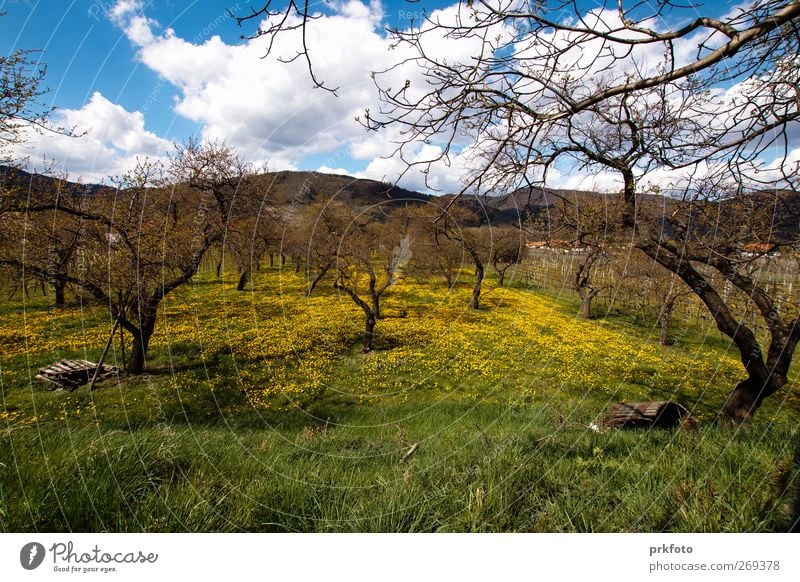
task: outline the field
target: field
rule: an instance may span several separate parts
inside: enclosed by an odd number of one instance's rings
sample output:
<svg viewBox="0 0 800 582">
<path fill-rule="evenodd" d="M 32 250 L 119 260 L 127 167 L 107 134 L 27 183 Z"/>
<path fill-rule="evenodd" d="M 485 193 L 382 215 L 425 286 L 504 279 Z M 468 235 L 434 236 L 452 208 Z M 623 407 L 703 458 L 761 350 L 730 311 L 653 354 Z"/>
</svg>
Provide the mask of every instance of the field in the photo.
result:
<svg viewBox="0 0 800 582">
<path fill-rule="evenodd" d="M 388 292 L 374 353 L 359 353 L 363 316 L 353 302 L 324 283 L 310 300 L 302 297 L 306 279 L 288 267 L 258 271 L 248 292 L 235 292 L 236 276 L 205 272 L 166 299 L 151 347 L 147 376 L 108 379 L 93 391 L 51 392 L 33 377 L 37 368 L 64 357 L 97 360 L 111 330 L 107 311 L 95 304 L 54 310 L 43 295 L 17 296 L 0 303 L 0 530 L 5 531 L 675 531 L 787 531 L 800 513 L 800 390 L 796 365 L 789 385 L 765 404 L 747 429 L 727 429 L 716 423 L 716 415 L 743 369 L 727 340 L 688 325 L 676 325 L 675 346 L 659 347 L 657 327 L 618 315 L 586 321 L 576 318 L 573 298 L 516 285 L 486 289 L 483 310 L 468 310 L 469 278 L 448 292 L 439 282 L 406 278 Z M 696 413 L 699 430 L 596 431 L 591 428 L 611 402 L 675 399 Z M 122 346 L 117 339 L 108 360 L 121 366 Z"/>
</svg>

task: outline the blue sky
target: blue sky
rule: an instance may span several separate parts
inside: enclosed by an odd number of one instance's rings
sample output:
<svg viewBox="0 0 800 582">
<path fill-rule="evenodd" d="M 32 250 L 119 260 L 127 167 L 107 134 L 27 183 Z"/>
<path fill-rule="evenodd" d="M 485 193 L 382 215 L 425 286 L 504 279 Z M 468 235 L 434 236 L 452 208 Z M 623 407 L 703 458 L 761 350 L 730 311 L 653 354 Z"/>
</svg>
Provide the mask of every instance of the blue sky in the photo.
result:
<svg viewBox="0 0 800 582">
<path fill-rule="evenodd" d="M 300 62 L 289 67 L 261 60 L 265 41 L 241 41 L 242 31 L 225 12 L 226 7 L 242 14 L 259 0 L 0 0 L 0 49 L 5 55 L 18 48 L 42 49 L 41 59 L 47 66 L 45 103 L 58 108 L 56 120 L 89 131 L 80 141 L 37 136 L 26 151 L 35 167 L 43 154 L 76 178 L 97 181 L 131 166 L 137 155 L 161 156 L 173 140 L 181 140 L 190 135 L 224 139 L 255 162 L 273 169 L 319 169 L 394 181 L 399 171 L 399 164 L 383 158 L 391 153 L 391 135 L 368 134 L 352 119 L 367 107 L 377 107 L 368 72 L 390 64 L 383 27 L 388 24 L 403 26 L 416 12 L 445 9 L 452 4 L 446 0 L 412 2 L 343 0 L 322 5 L 331 17 L 319 23 L 321 40 L 313 45 L 320 75 L 331 84 L 342 86 L 338 99 L 312 87 Z M 458 189 L 459 160 L 451 168 L 441 167 L 430 176 L 441 190 Z M 403 185 L 423 188 L 422 176 L 406 175 Z M 716 2 L 713 11 L 728 11 L 726 4 Z M 419 145 L 420 157 L 434 146 Z"/>
</svg>

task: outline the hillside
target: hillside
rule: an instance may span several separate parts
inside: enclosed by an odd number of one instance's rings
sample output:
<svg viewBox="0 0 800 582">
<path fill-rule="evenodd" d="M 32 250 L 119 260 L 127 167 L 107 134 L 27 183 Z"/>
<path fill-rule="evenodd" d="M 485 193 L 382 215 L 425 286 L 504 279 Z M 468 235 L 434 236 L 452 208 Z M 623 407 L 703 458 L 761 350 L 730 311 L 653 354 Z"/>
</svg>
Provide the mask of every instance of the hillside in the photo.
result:
<svg viewBox="0 0 800 582">
<path fill-rule="evenodd" d="M 406 201 L 419 204 L 435 201 L 442 207 L 453 198 L 453 194 L 432 195 L 406 189 L 390 183 L 341 175 L 304 171 L 280 171 L 256 175 L 252 179 L 259 182 L 258 191 L 266 193 L 277 205 L 306 204 L 321 200 L 334 200 L 355 207 L 363 208 L 391 201 Z M 464 195 L 461 200 L 494 225 L 517 224 L 531 216 L 535 217 L 553 206 L 560 200 L 602 201 L 610 195 L 595 192 L 526 187 L 503 196 L 485 196 Z M 0 165 L 0 188 L 8 190 L 16 189 L 27 198 L 54 191 L 66 192 L 76 197 L 89 196 L 113 189 L 109 186 L 80 183 Z M 775 225 L 775 232 L 784 238 L 792 238 L 800 228 L 800 193 L 784 192 L 778 205 L 769 205 Z M 764 193 L 755 193 L 721 200 L 718 204 L 727 205 L 737 215 L 743 211 L 751 213 L 764 206 Z M 672 214 L 677 201 L 664 196 L 646 195 L 643 199 L 643 208 L 648 207 L 651 213 Z"/>
</svg>

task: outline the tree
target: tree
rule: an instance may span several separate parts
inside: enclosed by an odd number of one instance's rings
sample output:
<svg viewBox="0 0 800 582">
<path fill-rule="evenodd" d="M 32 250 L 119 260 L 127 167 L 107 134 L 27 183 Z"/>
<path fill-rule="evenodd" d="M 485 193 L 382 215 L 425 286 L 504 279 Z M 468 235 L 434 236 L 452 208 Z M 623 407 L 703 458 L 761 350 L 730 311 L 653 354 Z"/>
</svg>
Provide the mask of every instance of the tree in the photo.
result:
<svg viewBox="0 0 800 582">
<path fill-rule="evenodd" d="M 49 120 L 55 108 L 44 106 L 37 100 L 49 91 L 42 86 L 46 73 L 46 67 L 37 57 L 42 51 L 27 49 L 19 49 L 7 55 L 0 55 L 0 164 L 14 161 L 8 148 L 24 142 L 28 130 L 39 132 L 49 131 L 66 135 L 73 135 L 73 130 L 52 125 Z M 0 19 L 5 15 L 0 11 Z"/>
<path fill-rule="evenodd" d="M 434 211 L 423 214 L 415 232 L 415 247 L 417 251 L 414 257 L 414 267 L 425 276 L 433 275 L 442 277 L 448 290 L 453 289 L 463 268 L 465 260 L 465 252 L 461 244 L 456 240 L 443 236 L 438 236 L 438 228 L 435 220 L 441 213 L 440 208 Z"/>
<path fill-rule="evenodd" d="M 55 273 L 49 270 L 47 254 L 23 253 L 20 264 L 30 272 L 55 281 L 71 284 L 101 303 L 107 305 L 111 315 L 132 337 L 132 349 L 127 371 L 138 375 L 144 371 L 150 343 L 157 322 L 159 306 L 166 296 L 192 279 L 208 249 L 223 242 L 227 217 L 236 216 L 235 202 L 239 180 L 214 182 L 216 176 L 228 176 L 239 172 L 238 159 L 233 151 L 226 148 L 200 145 L 190 150 L 192 155 L 183 166 L 187 148 L 178 146 L 171 162 L 172 173 L 165 173 L 161 164 L 143 160 L 130 172 L 116 179 L 117 189 L 103 188 L 88 196 L 65 199 L 50 191 L 41 192 L 12 214 L 27 227 L 38 229 L 50 221 L 72 216 L 80 221 L 80 257 L 67 272 Z M 214 151 L 208 159 L 210 171 L 204 174 L 191 162 Z M 231 162 L 234 167 L 220 174 L 224 160 Z"/>
<path fill-rule="evenodd" d="M 659 344 L 665 346 L 672 345 L 671 332 L 674 313 L 678 303 L 694 293 L 674 273 L 664 268 L 651 258 L 636 249 L 622 248 L 611 256 L 612 275 L 615 301 L 624 296 L 628 303 L 633 303 L 637 316 L 654 317 L 659 327 Z"/>
<path fill-rule="evenodd" d="M 51 110 L 40 108 L 35 100 L 47 92 L 41 86 L 47 69 L 34 58 L 38 51 L 26 50 L 18 50 L 7 56 L 0 55 L 0 154 L 5 155 L 5 151 L 8 146 L 20 143 L 24 137 L 24 130 L 29 127 L 44 129 Z"/>
<path fill-rule="evenodd" d="M 707 306 L 721 330 L 737 345 L 747 377 L 735 386 L 723 409 L 726 420 L 744 423 L 766 397 L 785 385 L 791 358 L 800 335 L 800 321 L 795 310 L 777 311 L 774 298 L 739 254 L 748 238 L 785 248 L 797 245 L 797 234 L 776 226 L 782 219 L 773 212 L 751 214 L 747 232 L 737 226 L 743 210 L 756 210 L 747 200 L 758 193 L 766 209 L 784 208 L 797 190 L 797 161 L 779 153 L 777 161 L 764 156 L 791 145 L 789 135 L 800 114 L 797 98 L 800 2 L 794 1 L 757 2 L 725 19 L 698 18 L 685 27 L 664 31 L 663 11 L 674 17 L 681 9 L 665 2 L 655 4 L 655 15 L 639 4 L 626 11 L 583 10 L 576 4 L 560 5 L 575 11 L 572 18 L 556 16 L 549 5 L 520 5 L 485 0 L 463 8 L 473 16 L 469 26 L 440 24 L 409 31 L 395 31 L 400 42 L 415 48 L 430 86 L 422 96 L 411 89 L 382 93 L 388 105 L 381 119 L 367 119 L 373 128 L 400 123 L 413 139 L 435 140 L 445 126 L 449 135 L 472 134 L 484 163 L 471 184 L 494 187 L 541 182 L 566 159 L 575 169 L 603 168 L 620 176 L 622 217 L 603 230 L 618 239 L 627 240 L 684 281 Z M 767 323 L 769 342 L 765 358 L 755 333 L 736 317 L 706 272 L 709 267 L 746 295 Z M 443 28 L 450 38 L 479 40 L 484 49 L 476 60 L 456 64 L 425 50 L 428 31 Z M 656 212 L 640 190 L 640 181 L 651 172 L 666 169 L 674 170 L 672 194 L 682 200 L 670 213 Z M 695 60 L 685 60 L 685 50 L 702 28 L 715 34 L 707 45 L 700 41 Z M 512 35 L 500 29 L 509 24 L 515 25 Z M 662 58 L 644 60 L 646 51 Z"/>
<path fill-rule="evenodd" d="M 297 230 L 295 236 L 297 240 L 294 244 L 300 249 L 298 256 L 304 255 L 310 281 L 306 291 L 306 297 L 310 297 L 320 282 L 336 265 L 340 251 L 339 245 L 342 238 L 351 226 L 353 215 L 346 207 L 334 201 L 320 201 L 309 204 L 294 220 Z"/>
<path fill-rule="evenodd" d="M 594 299 L 602 289 L 592 283 L 592 275 L 595 265 L 606 256 L 602 246 L 591 246 L 588 251 L 583 253 L 583 257 L 576 269 L 573 284 L 573 288 L 578 294 L 581 300 L 581 317 L 589 320 L 592 316 L 591 306 Z"/>
<path fill-rule="evenodd" d="M 334 287 L 349 296 L 352 300 L 364 312 L 365 330 L 362 351 L 366 354 L 374 349 L 375 329 L 378 319 L 382 317 L 381 302 L 384 295 L 404 274 L 404 269 L 412 256 L 410 235 L 392 224 L 383 223 L 363 216 L 354 218 L 340 240 Z"/>
<path fill-rule="evenodd" d="M 81 247 L 82 224 L 79 218 L 68 214 L 53 212 L 48 215 L 46 220 L 26 220 L 25 213 L 7 212 L 0 227 L 0 263 L 14 267 L 21 273 L 25 273 L 27 264 L 38 266 L 37 271 L 29 271 L 42 283 L 43 293 L 47 284 L 52 285 L 54 293 L 54 305 L 59 307 L 65 304 L 67 283 L 63 276 L 75 268 L 74 263 Z M 20 195 L 25 188 L 18 182 L 27 176 L 29 197 L 35 200 L 40 196 L 38 189 L 52 189 L 56 199 L 67 205 L 79 204 L 80 195 L 73 184 L 69 183 L 66 175 L 55 178 L 43 179 L 17 171 L 16 185 L 8 189 L 6 193 L 8 199 L 15 195 Z M 20 235 L 24 243 L 20 245 Z M 7 203 L 6 208 L 13 208 Z"/>
<path fill-rule="evenodd" d="M 496 227 L 492 229 L 493 245 L 491 260 L 492 266 L 498 276 L 498 285 L 502 287 L 505 282 L 506 273 L 512 266 L 521 262 L 523 255 L 523 248 L 520 229 L 511 227 Z"/>
<path fill-rule="evenodd" d="M 475 170 L 462 191 L 510 191 L 521 185 L 533 186 L 545 182 L 552 172 L 600 168 L 618 176 L 622 214 L 609 235 L 617 242 L 626 240 L 681 279 L 708 308 L 719 328 L 737 346 L 747 377 L 735 386 L 723 409 L 726 421 L 745 423 L 764 400 L 785 385 L 792 356 L 800 336 L 800 320 L 795 307 L 784 304 L 781 309 L 753 262 L 742 260 L 741 246 L 756 241 L 784 252 L 795 252 L 799 236 L 785 225 L 797 201 L 800 160 L 792 138 L 800 116 L 800 0 L 753 0 L 725 15 L 697 14 L 698 7 L 661 0 L 647 4 L 620 0 L 614 8 L 593 7 L 569 0 L 518 3 L 507 0 L 468 0 L 460 4 L 456 14 L 391 31 L 399 54 L 412 56 L 373 77 L 384 105 L 378 112 L 366 112 L 361 121 L 370 129 L 397 128 L 402 137 L 395 153 L 409 165 L 423 168 L 464 150 L 465 138 L 472 141 L 469 151 Z M 765 355 L 754 331 L 742 323 L 715 285 L 720 279 L 740 290 L 764 320 L 769 336 Z M 265 9 L 286 16 L 260 32 L 272 39 L 290 24 L 304 29 L 314 23 L 308 4 L 267 2 Z M 646 178 L 657 171 L 675 205 L 652 204 L 646 197 Z M 470 58 L 459 60 L 452 51 L 441 51 L 441 38 L 470 45 Z M 419 157 L 418 143 L 439 144 L 430 160 Z M 420 73 L 397 88 L 397 75 L 410 69 Z M 764 210 L 754 215 L 741 229 L 742 211 Z M 305 42 L 299 54 L 314 66 Z"/>
<path fill-rule="evenodd" d="M 447 203 L 442 209 L 434 223 L 436 227 L 435 236 L 439 239 L 448 239 L 457 243 L 461 247 L 463 255 L 469 258 L 474 268 L 474 281 L 472 293 L 469 304 L 471 309 L 480 309 L 480 297 L 486 269 L 491 260 L 493 244 L 491 227 L 483 205 L 479 205 L 479 210 L 474 208 L 465 201 L 458 200 Z M 479 212 L 484 210 L 483 217 Z"/>
<path fill-rule="evenodd" d="M 228 256 L 232 257 L 233 262 L 236 267 L 238 276 L 236 291 L 243 291 L 251 277 L 253 270 L 258 267 L 269 246 L 270 236 L 265 230 L 268 221 L 260 220 L 258 216 L 250 216 L 237 219 L 229 219 L 221 245 L 224 251 L 223 259 Z"/>
</svg>

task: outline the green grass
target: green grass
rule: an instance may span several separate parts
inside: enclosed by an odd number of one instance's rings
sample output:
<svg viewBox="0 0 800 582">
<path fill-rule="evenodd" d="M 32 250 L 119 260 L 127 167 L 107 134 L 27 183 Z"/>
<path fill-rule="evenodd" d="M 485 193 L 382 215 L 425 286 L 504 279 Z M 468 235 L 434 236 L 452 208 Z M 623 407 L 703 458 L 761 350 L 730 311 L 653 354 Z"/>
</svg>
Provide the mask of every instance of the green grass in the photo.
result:
<svg viewBox="0 0 800 582">
<path fill-rule="evenodd" d="M 641 532 L 664 531 L 786 531 L 797 517 L 800 497 L 800 468 L 796 368 L 792 387 L 768 401 L 748 429 L 726 429 L 712 422 L 737 370 L 713 367 L 725 360 L 724 346 L 702 342 L 693 331 L 668 348 L 653 347 L 649 327 L 620 318 L 577 323 L 571 302 L 519 289 L 488 293 L 486 309 L 476 314 L 466 309 L 467 286 L 446 298 L 442 288 L 403 284 L 389 294 L 377 352 L 366 356 L 357 352 L 361 322 L 357 310 L 326 287 L 310 302 L 299 299 L 302 281 L 269 271 L 257 277 L 254 293 L 235 293 L 209 276 L 170 300 L 160 325 L 164 336 L 153 346 L 149 376 L 106 381 L 93 392 L 49 392 L 28 373 L 58 357 L 97 357 L 109 326 L 101 308 L 49 312 L 45 298 L 33 297 L 26 308 L 8 301 L 0 310 L 14 318 L 0 332 L 25 345 L 0 349 L 2 400 L 0 427 L 0 531 L 582 531 Z M 674 398 L 690 406 L 703 419 L 699 431 L 651 430 L 593 432 L 588 427 L 611 401 L 638 398 Z M 591 350 L 596 338 L 615 342 L 608 351 L 649 349 L 630 360 Z M 575 340 L 576 362 L 560 359 L 554 346 L 576 334 Z M 674 371 L 694 366 L 709 377 L 686 379 Z"/>
</svg>

